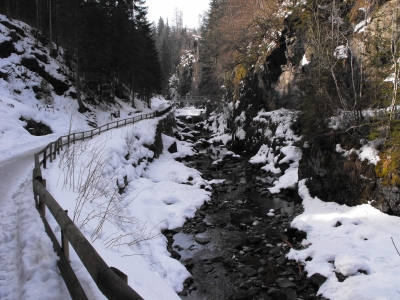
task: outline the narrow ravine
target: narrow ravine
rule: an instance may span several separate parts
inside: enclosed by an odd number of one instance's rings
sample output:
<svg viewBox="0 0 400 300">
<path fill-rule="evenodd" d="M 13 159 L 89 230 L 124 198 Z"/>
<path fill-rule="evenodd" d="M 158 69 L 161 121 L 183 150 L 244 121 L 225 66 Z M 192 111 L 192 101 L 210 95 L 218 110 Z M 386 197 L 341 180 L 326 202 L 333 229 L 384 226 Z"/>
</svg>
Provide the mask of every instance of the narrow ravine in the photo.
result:
<svg viewBox="0 0 400 300">
<path fill-rule="evenodd" d="M 196 213 L 195 217 L 187 221 L 182 228 L 171 231 L 164 232 L 169 242 L 168 249 L 173 257 L 179 260 L 185 265 L 193 276 L 185 281 L 185 289 L 180 293 L 181 299 L 287 299 L 291 300 L 302 299 L 324 299 L 316 296 L 318 283 L 310 284 L 302 270 L 296 262 L 287 260 L 285 256 L 292 246 L 299 249 L 300 242 L 304 237 L 301 232 L 288 229 L 293 218 L 302 212 L 302 208 L 292 191 L 271 195 L 267 188 L 272 186 L 273 178 L 269 177 L 259 166 L 248 163 L 248 159 L 230 154 L 224 146 L 210 146 L 205 148 L 198 142 L 199 155 L 184 159 L 185 164 L 200 171 L 205 179 L 210 180 L 213 187 L 211 201 L 205 203 Z M 197 139 L 206 138 L 208 136 L 201 136 Z M 213 164 L 218 158 L 219 164 Z"/>
</svg>

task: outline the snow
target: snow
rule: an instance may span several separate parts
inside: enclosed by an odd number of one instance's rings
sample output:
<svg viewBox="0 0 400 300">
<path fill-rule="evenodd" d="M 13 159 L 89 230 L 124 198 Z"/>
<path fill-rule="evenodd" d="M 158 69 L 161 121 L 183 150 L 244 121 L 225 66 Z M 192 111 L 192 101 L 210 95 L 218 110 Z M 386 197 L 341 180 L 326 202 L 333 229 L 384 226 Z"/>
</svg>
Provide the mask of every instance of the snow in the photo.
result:
<svg viewBox="0 0 400 300">
<path fill-rule="evenodd" d="M 388 77 L 384 79 L 384 82 L 390 82 L 394 83 L 395 79 L 395 73 L 391 73 Z"/>
<path fill-rule="evenodd" d="M 277 193 L 282 189 L 297 187 L 299 195 L 303 199 L 304 212 L 293 220 L 291 226 L 307 233 L 307 239 L 302 241 L 302 247 L 298 249 L 291 249 L 287 256 L 291 259 L 298 261 L 303 265 L 308 277 L 317 272 L 328 278 L 317 292 L 330 300 L 344 300 L 361 299 L 365 300 L 380 299 L 399 299 L 400 267 L 400 258 L 392 242 L 392 237 L 395 244 L 400 246 L 400 218 L 384 214 L 367 204 L 350 207 L 333 203 L 326 203 L 315 197 L 311 197 L 306 184 L 307 178 L 298 182 L 298 165 L 302 155 L 301 149 L 293 145 L 294 141 L 299 141 L 301 137 L 296 136 L 289 128 L 296 118 L 296 112 L 278 110 L 270 112 L 262 112 L 253 120 L 269 125 L 261 130 L 265 137 L 271 140 L 267 143 L 261 146 L 257 154 L 250 159 L 250 163 L 261 164 L 262 169 L 273 174 L 281 174 L 280 164 L 289 163 L 289 168 L 274 182 L 274 186 L 268 190 L 272 193 Z M 360 160 L 367 159 L 369 163 L 376 164 L 379 160 L 379 154 L 376 149 L 383 141 L 378 139 L 373 141 L 362 140 L 359 149 L 343 150 L 338 143 L 335 150 L 347 157 L 352 153 L 357 154 Z M 282 146 L 272 148 L 273 140 L 280 138 Z M 336 272 L 348 277 L 342 282 L 338 281 Z M 272 218 L 276 215 L 271 210 L 267 215 Z M 303 148 L 309 147 L 308 142 L 303 142 Z"/>
<path fill-rule="evenodd" d="M 350 154 L 355 153 L 361 161 L 366 160 L 370 163 L 375 165 L 380 161 L 379 152 L 376 148 L 382 144 L 383 144 L 384 140 L 382 139 L 376 139 L 372 141 L 367 141 L 363 140 L 360 142 L 364 143 L 359 150 L 353 148 L 353 149 L 348 150 L 348 151 L 341 148 L 340 144 L 336 144 L 336 152 L 341 153 L 343 157 L 348 157 Z"/>
<path fill-rule="evenodd" d="M 354 29 L 354 33 L 360 32 L 358 33 L 364 32 L 365 32 L 365 31 L 367 27 L 366 27 L 370 22 L 371 21 L 369 18 L 368 20 L 364 20 L 357 24 Z"/>
<path fill-rule="evenodd" d="M 244 140 L 246 136 L 246 132 L 241 128 L 239 128 L 236 133 L 235 136 L 240 140 Z"/>
<path fill-rule="evenodd" d="M 177 141 L 178 153 L 170 154 L 166 149 L 160 157 L 150 163 L 153 153 L 143 144 L 153 144 L 158 119 L 140 121 L 123 129 L 112 130 L 89 141 L 70 148 L 69 151 L 75 151 L 75 168 L 72 172 L 77 180 L 71 184 L 72 175 L 67 172 L 65 163 L 57 159 L 42 174 L 47 179 L 47 188 L 64 209 L 68 209 L 70 215 L 106 262 L 128 275 L 130 285 L 145 299 L 179 299 L 175 292 L 183 290 L 183 282 L 190 274 L 183 265 L 171 257 L 166 248 L 167 241 L 160 231 L 164 229 L 172 229 L 182 226 L 187 218 L 193 217 L 197 208 L 209 199 L 210 194 L 203 187 L 211 188 L 207 182 L 202 179 L 199 172 L 174 160 L 175 157 L 193 153 L 190 144 Z M 94 172 L 90 167 L 94 158 L 94 166 L 102 166 L 97 175 L 101 178 L 97 181 L 98 187 L 94 192 L 97 198 L 85 198 L 81 189 Z M 88 285 L 83 287 L 92 293 L 93 297 L 100 297 L 92 281 L 82 279 Z M 84 273 L 80 261 L 73 256 L 72 265 L 78 274 Z M 112 208 L 107 211 L 107 217 L 103 225 L 102 221 L 111 199 L 102 193 L 105 189 L 108 195 L 113 195 Z M 172 145 L 175 139 L 162 134 L 164 146 Z M 58 227 L 49 215 L 49 222 L 55 231 Z M 120 187 L 125 186 L 124 192 L 119 196 L 116 181 Z M 124 175 L 128 184 L 124 183 Z"/>
<path fill-rule="evenodd" d="M 367 204 L 350 207 L 330 202 L 326 203 L 315 197 L 311 197 L 306 186 L 306 180 L 301 180 L 299 184 L 299 194 L 303 200 L 304 213 L 295 218 L 291 225 L 296 228 L 307 232 L 307 239 L 302 242 L 305 249 L 297 250 L 291 249 L 287 257 L 304 263 L 308 276 L 319 273 L 328 278 L 326 281 L 317 292 L 332 300 L 340 300 L 361 299 L 365 300 L 380 299 L 399 299 L 398 293 L 400 278 L 400 258 L 392 242 L 392 237 L 395 244 L 400 245 L 400 218 L 384 214 Z M 339 282 L 334 272 L 339 272 L 348 277 L 344 282 Z M 306 257 L 312 257 L 312 261 L 306 261 Z M 335 228 L 337 222 L 342 224 Z"/>
<path fill-rule="evenodd" d="M 156 160 L 152 152 L 143 145 L 153 143 L 157 120 L 152 119 L 104 133 L 89 142 L 77 143 L 75 147 L 63 152 L 64 158 L 75 150 L 75 165 L 67 163 L 59 169 L 60 157 L 52 163 L 42 172 L 49 190 L 76 223 L 108 265 L 116 267 L 128 275 L 128 282 L 144 299 L 179 299 L 175 291 L 181 291 L 183 282 L 190 274 L 181 263 L 171 258 L 166 248 L 166 239 L 160 234 L 161 229 L 180 227 L 187 218 L 193 216 L 196 209 L 209 199 L 211 188 L 196 170 L 188 168 L 173 159 L 180 156 L 193 155 L 192 144 L 162 135 L 164 146 L 177 142 L 178 152 L 171 154 L 166 151 Z M 34 154 L 61 135 L 90 129 L 89 121 L 99 126 L 112 121 L 164 109 L 168 104 L 161 95 L 151 98 L 151 109 L 135 98 L 135 106 L 117 99 L 114 105 L 99 103 L 96 107 L 86 103 L 92 112 L 84 115 L 77 112 L 78 104 L 68 94 L 75 91 L 73 87 L 61 96 L 51 91 L 51 104 L 37 99 L 32 87 L 41 85 L 42 78 L 20 65 L 21 56 L 13 54 L 9 57 L 0 59 L 0 69 L 10 74 L 6 80 L 0 78 L 0 202 L 0 299 L 55 299 L 71 299 L 57 267 L 57 257 L 34 204 L 31 176 Z M 71 247 L 71 264 L 89 299 L 105 299 Z M 61 55 L 56 60 L 47 55 L 45 50 L 39 43 L 39 47 L 48 60 L 48 64 L 42 64 L 51 75 L 71 84 L 66 77 Z M 86 180 L 88 174 L 96 174 L 97 185 L 91 192 L 92 200 L 75 205 L 77 197 L 82 188 L 79 184 Z M 19 119 L 22 117 L 49 125 L 53 133 L 45 136 L 33 136 L 22 127 L 27 123 Z M 14 43 L 24 56 L 31 56 L 36 41 L 29 36 Z M 97 222 L 105 215 L 106 194 L 116 201 L 106 222 Z M 60 240 L 60 229 L 51 214 L 47 212 L 46 217 L 56 235 Z M 4 39 L 10 30 L 1 24 L 0 39 Z M 14 25 L 25 28 L 28 35 L 30 27 L 22 22 L 12 21 Z M 126 177 L 129 183 L 122 195 L 118 194 L 118 188 L 124 188 Z M 120 110 L 120 118 L 114 118 L 111 113 Z M 97 160 L 98 164 L 87 164 Z M 0 15 L 1 20 L 9 20 Z"/>
<path fill-rule="evenodd" d="M 189 143 L 177 141 L 178 153 L 171 154 L 165 153 L 149 166 L 143 163 L 139 164 L 140 159 L 153 156 L 152 152 L 142 145 L 153 143 L 157 120 L 146 120 L 132 126 L 137 128 L 130 130 L 125 128 L 105 133 L 88 143 L 77 147 L 84 150 L 79 157 L 84 161 L 88 161 L 100 149 L 104 149 L 101 156 L 108 164 L 102 169 L 105 175 L 112 174 L 113 181 L 123 182 L 123 175 L 129 175 L 135 186 L 125 198 L 130 197 L 135 200 L 135 205 L 129 206 L 135 213 L 130 216 L 141 230 L 153 231 L 150 237 L 158 237 L 150 242 L 145 241 L 133 248 L 120 246 L 117 250 L 107 248 L 104 243 L 111 240 L 105 239 L 118 231 L 115 227 L 106 223 L 103 227 L 102 237 L 94 241 L 95 248 L 107 263 L 119 269 L 129 276 L 129 284 L 146 299 L 179 299 L 174 291 L 182 290 L 182 282 L 190 275 L 179 262 L 169 257 L 164 236 L 157 236 L 163 228 L 174 228 L 182 225 L 186 217 L 193 216 L 196 208 L 209 198 L 208 193 L 199 187 L 203 184 L 209 186 L 200 177 L 199 173 L 175 161 L 174 157 L 190 155 L 194 153 Z M 51 121 L 45 113 L 30 108 L 14 100 L 0 96 L 2 102 L 0 128 L 4 133 L 0 142 L 1 168 L 1 189 L 17 191 L 14 202 L 5 200 L 12 197 L 7 194 L 1 198 L 1 203 L 8 203 L 0 209 L 2 232 L 0 236 L 0 263 L 5 268 L 0 268 L 0 273 L 6 279 L 0 282 L 0 298 L 9 299 L 19 298 L 26 289 L 33 299 L 54 299 L 54 291 L 63 299 L 69 299 L 69 295 L 56 267 L 57 258 L 38 214 L 34 207 L 31 180 L 31 171 L 33 167 L 33 154 L 55 139 L 69 127 L 60 121 L 69 119 L 67 114 Z M 64 209 L 68 210 L 73 218 L 75 193 L 67 189 L 56 190 L 58 185 L 63 186 L 62 178 L 66 169 L 60 170 L 56 161 L 43 171 L 48 188 Z M 100 299 L 104 298 L 72 249 L 71 250 L 72 266 L 90 299 Z M 22 116 L 44 122 L 61 133 L 39 137 L 31 136 L 22 126 L 22 122 L 17 119 Z M 95 227 L 92 223 L 82 226 L 85 217 L 75 219 L 90 241 Z M 82 206 L 83 216 L 101 202 L 98 198 L 90 207 Z M 47 213 L 47 218 L 56 233 L 61 232 L 51 215 Z M 170 146 L 176 139 L 163 135 L 164 146 Z M 123 163 L 128 147 L 133 151 L 128 165 Z M 83 162 L 77 161 L 76 169 L 86 174 Z M 184 184 L 189 176 L 193 176 L 192 186 Z M 154 107 L 159 108 L 163 103 L 156 99 Z M 153 199 L 157 204 L 150 205 L 148 199 Z M 10 251 L 10 249 L 20 249 L 20 252 Z M 9 163 L 14 156 L 16 163 Z M 139 165 L 135 169 L 131 166 L 135 163 Z M 126 141 L 127 136 L 133 137 Z M 39 283 L 42 288 L 37 290 Z M 22 171 L 24 180 L 20 176 Z M 21 283 L 17 280 L 22 277 Z M 191 201 L 186 200 L 187 195 Z"/>
<path fill-rule="evenodd" d="M 304 54 L 301 62 L 301 66 L 304 66 L 310 63 L 310 61 L 308 61 L 305 54 Z"/>
<path fill-rule="evenodd" d="M 298 181 L 298 172 L 299 162 L 302 156 L 302 152 L 300 148 L 293 146 L 288 146 L 281 148 L 280 152 L 286 156 L 278 162 L 279 164 L 286 163 L 290 163 L 289 167 L 282 176 L 278 177 L 280 178 L 274 182 L 274 186 L 268 190 L 272 193 L 279 193 L 281 189 L 295 188 Z"/>
<path fill-rule="evenodd" d="M 209 119 L 208 117 L 208 122 L 205 122 L 204 129 L 212 132 L 212 136 L 209 140 L 210 143 L 217 143 L 222 142 L 225 146 L 231 139 L 232 141 L 232 136 L 229 132 L 228 121 L 233 104 L 231 103 L 223 108 L 223 111 L 219 113 L 215 112 L 211 113 Z"/>
<path fill-rule="evenodd" d="M 181 109 L 176 109 L 175 111 L 175 115 L 178 116 L 199 116 L 206 113 L 206 109 L 201 109 L 191 106 L 192 107 L 188 107 Z"/>
<path fill-rule="evenodd" d="M 335 48 L 334 55 L 337 59 L 346 59 L 348 56 L 347 51 L 348 53 L 348 47 L 345 45 L 340 45 Z"/>
<path fill-rule="evenodd" d="M 292 131 L 291 126 L 297 117 L 297 112 L 285 109 L 280 109 L 270 112 L 260 111 L 256 117 L 253 120 L 267 125 L 264 131 L 264 135 L 270 142 L 261 146 L 257 154 L 250 159 L 249 162 L 255 164 L 265 164 L 261 169 L 274 174 L 280 174 L 282 172 L 279 166 L 284 163 L 288 163 L 289 167 L 273 184 L 274 186 L 268 189 L 272 193 L 279 193 L 282 189 L 291 188 L 291 189 L 295 188 L 298 180 L 298 172 L 299 162 L 302 156 L 302 152 L 300 148 L 293 146 L 293 143 L 302 139 Z M 281 148 L 273 149 L 271 146 L 276 139 L 282 139 L 284 144 L 288 145 Z M 274 133 L 271 130 L 269 124 L 276 128 Z M 283 157 L 279 160 L 278 162 L 279 157 Z"/>
</svg>

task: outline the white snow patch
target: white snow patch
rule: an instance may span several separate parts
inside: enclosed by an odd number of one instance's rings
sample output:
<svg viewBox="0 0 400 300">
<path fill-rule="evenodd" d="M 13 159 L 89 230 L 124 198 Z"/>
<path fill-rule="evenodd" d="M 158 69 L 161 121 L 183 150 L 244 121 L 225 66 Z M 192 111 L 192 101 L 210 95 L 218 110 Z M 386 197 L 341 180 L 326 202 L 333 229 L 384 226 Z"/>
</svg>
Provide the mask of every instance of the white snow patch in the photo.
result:
<svg viewBox="0 0 400 300">
<path fill-rule="evenodd" d="M 315 197 L 311 197 L 306 186 L 306 180 L 301 180 L 299 184 L 299 194 L 303 200 L 304 213 L 296 217 L 291 225 L 296 228 L 307 232 L 307 239 L 302 242 L 308 248 L 300 250 L 291 249 L 288 255 L 288 259 L 293 259 L 304 263 L 308 276 L 319 273 L 328 278 L 326 281 L 317 292 L 332 300 L 344 300 L 361 299 L 365 300 L 388 299 L 397 299 L 400 279 L 400 260 L 391 240 L 400 245 L 400 218 L 384 214 L 367 204 L 350 207 L 330 202 L 324 202 Z M 339 282 L 334 271 L 350 276 L 344 282 Z M 305 261 L 308 256 L 314 258 L 310 261 Z M 342 224 L 336 228 L 337 221 Z"/>
</svg>

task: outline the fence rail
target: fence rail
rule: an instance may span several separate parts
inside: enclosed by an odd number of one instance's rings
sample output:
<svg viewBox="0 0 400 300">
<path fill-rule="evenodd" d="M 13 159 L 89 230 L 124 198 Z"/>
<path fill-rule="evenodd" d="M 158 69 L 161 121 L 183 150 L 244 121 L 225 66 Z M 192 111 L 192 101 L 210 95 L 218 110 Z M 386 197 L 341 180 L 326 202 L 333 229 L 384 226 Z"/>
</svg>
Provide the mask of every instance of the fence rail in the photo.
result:
<svg viewBox="0 0 400 300">
<path fill-rule="evenodd" d="M 210 100 L 210 97 L 208 96 L 183 96 L 176 99 L 170 100 L 171 103 L 190 102 L 206 102 Z"/>
<path fill-rule="evenodd" d="M 48 160 L 53 161 L 63 150 L 78 141 L 89 139 L 106 131 L 128 125 L 141 120 L 149 119 L 160 116 L 171 111 L 171 106 L 164 110 L 112 122 L 91 130 L 62 136 L 55 141 L 49 144 L 34 155 L 35 165 L 32 175 L 34 196 L 37 210 L 38 210 L 44 223 L 46 231 L 53 243 L 53 247 L 60 259 L 58 263 L 58 267 L 73 300 L 84 300 L 88 299 L 73 270 L 69 262 L 69 244 L 71 244 L 87 270 L 97 285 L 100 291 L 109 299 L 121 300 L 128 299 L 138 300 L 143 298 L 133 290 L 127 283 L 127 276 L 114 267 L 109 267 L 77 227 L 68 216 L 68 212 L 63 210 L 58 203 L 46 189 L 46 181 L 42 177 L 41 166 L 46 169 Z M 53 232 L 45 219 L 46 206 L 61 228 L 61 237 L 62 245 L 60 246 Z"/>
</svg>

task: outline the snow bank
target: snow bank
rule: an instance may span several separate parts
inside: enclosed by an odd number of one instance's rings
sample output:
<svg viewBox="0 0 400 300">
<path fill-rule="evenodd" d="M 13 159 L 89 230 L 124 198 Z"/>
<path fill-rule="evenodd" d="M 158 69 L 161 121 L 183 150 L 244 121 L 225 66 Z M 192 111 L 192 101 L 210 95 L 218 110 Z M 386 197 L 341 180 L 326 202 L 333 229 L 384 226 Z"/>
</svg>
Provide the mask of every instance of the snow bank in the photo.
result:
<svg viewBox="0 0 400 300">
<path fill-rule="evenodd" d="M 211 138 L 209 140 L 210 143 L 221 142 L 225 145 L 233 138 L 229 132 L 228 123 L 230 116 L 230 110 L 233 108 L 232 103 L 225 107 L 224 107 L 222 112 L 218 113 L 212 112 L 209 118 L 204 127 L 204 129 L 209 131 L 213 133 Z"/>
<path fill-rule="evenodd" d="M 312 198 L 306 186 L 306 180 L 301 180 L 299 184 L 299 194 L 303 200 L 304 213 L 295 218 L 291 226 L 307 232 L 307 239 L 301 243 L 307 248 L 300 250 L 291 249 L 287 258 L 296 260 L 306 264 L 305 269 L 309 276 L 319 273 L 327 277 L 327 281 L 322 285 L 318 292 L 331 300 L 346 300 L 361 299 L 365 300 L 388 299 L 399 299 L 400 271 L 400 258 L 392 242 L 392 238 L 399 248 L 400 244 L 400 218 L 384 214 L 367 204 L 351 207 L 330 202 L 326 203 L 317 198 Z M 336 276 L 335 271 L 349 277 L 340 283 Z M 312 261 L 306 261 L 306 257 L 311 257 Z"/>
<path fill-rule="evenodd" d="M 298 180 L 298 172 L 299 162 L 302 156 L 302 152 L 300 148 L 293 146 L 293 143 L 302 139 L 292 131 L 291 126 L 297 117 L 298 113 L 294 111 L 285 109 L 281 109 L 269 112 L 261 111 L 259 113 L 253 120 L 262 123 L 266 123 L 263 133 L 268 140 L 268 143 L 261 146 L 257 154 L 250 159 L 250 163 L 257 164 L 265 164 L 262 169 L 273 174 L 278 174 L 283 173 L 278 165 L 289 164 L 289 167 L 285 170 L 284 174 L 274 181 L 274 186 L 269 189 L 271 193 L 279 193 L 282 189 L 291 188 L 295 188 Z M 287 146 L 277 146 L 273 149 L 272 144 L 278 139 L 281 141 L 279 143 Z M 276 128 L 274 132 L 270 128 Z"/>
<path fill-rule="evenodd" d="M 383 139 L 378 139 L 371 141 L 361 140 L 362 145 L 363 144 L 359 150 L 353 149 L 355 148 L 348 150 L 348 151 L 341 148 L 340 144 L 336 144 L 336 152 L 341 153 L 343 157 L 348 157 L 350 154 L 355 153 L 361 161 L 366 160 L 370 163 L 374 164 L 375 165 L 380 161 L 379 152 L 376 148 L 384 142 Z"/>
<path fill-rule="evenodd" d="M 68 151 L 75 151 L 75 169 L 68 169 L 68 165 L 58 159 L 42 173 L 47 180 L 48 189 L 64 209 L 68 209 L 70 216 L 108 264 L 119 269 L 128 275 L 130 285 L 145 299 L 179 299 L 175 292 L 183 290 L 183 281 L 191 275 L 180 262 L 172 258 L 166 248 L 167 240 L 160 232 L 164 229 L 172 229 L 182 226 L 187 218 L 193 217 L 197 208 L 210 199 L 210 193 L 203 188 L 210 186 L 201 177 L 199 172 L 175 161 L 174 157 L 193 153 L 190 144 L 177 141 L 178 153 L 170 154 L 166 149 L 161 156 L 153 161 L 154 153 L 143 145 L 153 143 L 158 119 L 142 121 L 118 130 L 112 130 L 84 143 L 78 143 Z M 102 297 L 84 269 L 78 258 L 72 253 L 72 265 L 89 294 L 98 299 Z M 93 180 L 94 188 L 92 192 L 96 197 L 85 197 L 82 189 L 90 176 L 97 179 Z M 163 146 L 170 146 L 176 139 L 163 135 Z M 56 232 L 57 226 L 51 216 L 46 216 Z"/>
</svg>

